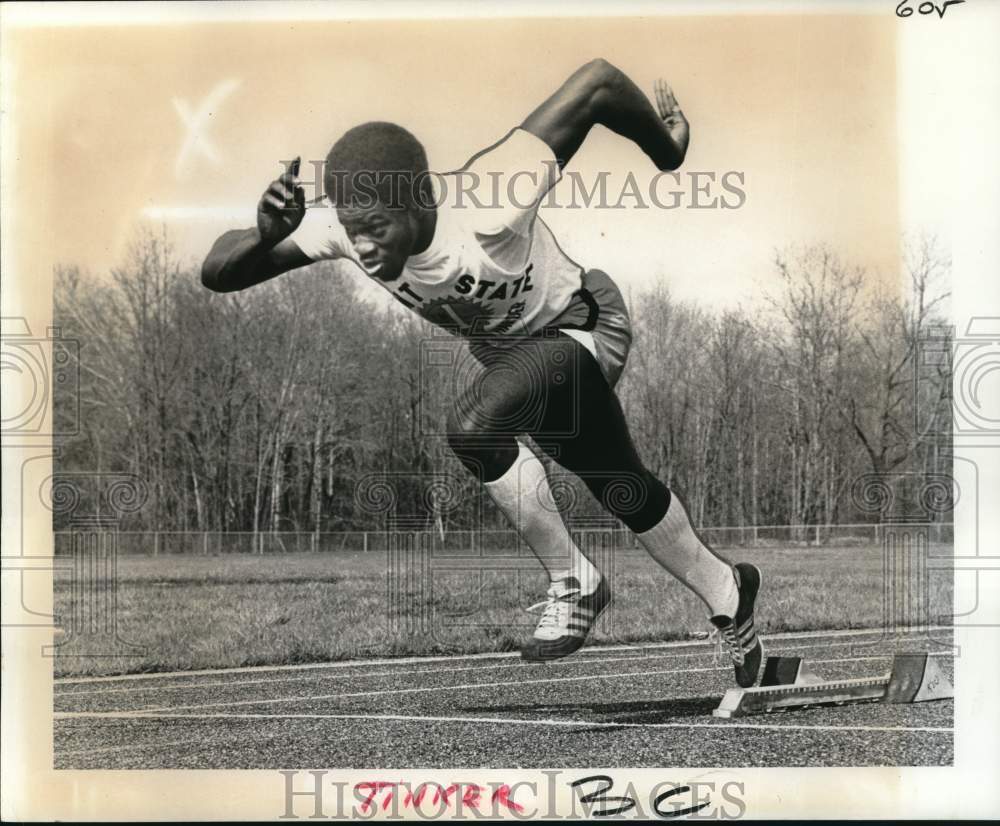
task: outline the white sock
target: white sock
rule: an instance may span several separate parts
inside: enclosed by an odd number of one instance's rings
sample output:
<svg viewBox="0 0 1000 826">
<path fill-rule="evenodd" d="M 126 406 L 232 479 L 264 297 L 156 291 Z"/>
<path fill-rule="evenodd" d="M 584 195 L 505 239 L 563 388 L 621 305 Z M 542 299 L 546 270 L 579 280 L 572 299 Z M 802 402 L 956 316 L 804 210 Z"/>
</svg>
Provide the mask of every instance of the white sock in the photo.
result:
<svg viewBox="0 0 1000 826">
<path fill-rule="evenodd" d="M 734 617 L 738 604 L 738 591 L 733 568 L 709 550 L 695 535 L 686 512 L 679 498 L 672 494 L 668 511 L 660 522 L 648 531 L 636 535 L 638 539 L 659 564 L 699 596 L 712 612 L 712 616 L 721 615 Z"/>
<path fill-rule="evenodd" d="M 519 442 L 518 456 L 511 468 L 497 480 L 485 483 L 484 487 L 544 567 L 553 582 L 570 575 L 577 578 L 584 594 L 592 593 L 599 583 L 600 574 L 583 554 L 570 535 L 552 497 L 544 466 L 530 448 Z"/>
</svg>

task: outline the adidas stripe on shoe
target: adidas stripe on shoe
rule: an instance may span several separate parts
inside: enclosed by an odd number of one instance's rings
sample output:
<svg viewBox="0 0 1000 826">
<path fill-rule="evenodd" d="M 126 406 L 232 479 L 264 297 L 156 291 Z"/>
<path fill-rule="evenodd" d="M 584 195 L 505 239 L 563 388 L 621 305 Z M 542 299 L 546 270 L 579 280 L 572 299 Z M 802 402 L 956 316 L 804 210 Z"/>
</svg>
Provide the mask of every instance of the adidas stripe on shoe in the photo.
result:
<svg viewBox="0 0 1000 826">
<path fill-rule="evenodd" d="M 733 567 L 738 585 L 739 600 L 735 617 L 717 616 L 712 617 L 711 621 L 718 631 L 722 642 L 726 647 L 734 664 L 736 683 L 743 688 L 750 688 L 756 681 L 763 655 L 763 647 L 754 627 L 754 606 L 761 582 L 761 573 L 757 567 L 748 563 L 739 563 Z"/>
<path fill-rule="evenodd" d="M 530 607 L 528 611 L 541 611 L 541 616 L 532 637 L 521 650 L 522 659 L 533 662 L 546 662 L 566 657 L 582 647 L 590 631 L 611 600 L 610 588 L 603 576 L 593 594 L 585 595 L 581 593 L 580 584 L 575 577 L 567 577 L 552 583 L 548 591 L 546 600 Z"/>
</svg>

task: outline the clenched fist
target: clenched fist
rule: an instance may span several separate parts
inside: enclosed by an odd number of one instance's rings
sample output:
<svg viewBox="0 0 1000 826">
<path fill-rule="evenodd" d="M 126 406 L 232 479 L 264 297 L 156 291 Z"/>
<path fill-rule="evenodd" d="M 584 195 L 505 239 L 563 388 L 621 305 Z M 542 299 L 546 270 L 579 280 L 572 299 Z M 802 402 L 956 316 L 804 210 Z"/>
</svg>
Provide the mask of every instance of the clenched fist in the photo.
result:
<svg viewBox="0 0 1000 826">
<path fill-rule="evenodd" d="M 289 170 L 270 184 L 258 203 L 257 216 L 257 223 L 260 236 L 265 243 L 272 245 L 276 244 L 293 233 L 303 219 L 306 210 L 304 190 L 299 183 L 298 177 L 301 158 L 297 157 L 290 166 Z"/>
</svg>

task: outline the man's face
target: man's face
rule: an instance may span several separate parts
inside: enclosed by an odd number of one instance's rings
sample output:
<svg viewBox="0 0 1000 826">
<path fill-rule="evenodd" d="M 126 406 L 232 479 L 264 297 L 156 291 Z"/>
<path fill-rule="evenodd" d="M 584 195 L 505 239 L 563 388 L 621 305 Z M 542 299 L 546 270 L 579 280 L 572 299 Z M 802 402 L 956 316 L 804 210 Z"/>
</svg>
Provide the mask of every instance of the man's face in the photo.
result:
<svg viewBox="0 0 1000 826">
<path fill-rule="evenodd" d="M 406 261 L 414 248 L 417 232 L 416 222 L 410 211 L 403 209 L 388 209 L 379 202 L 369 208 L 338 207 L 337 212 L 338 218 L 354 248 L 356 256 L 369 276 L 384 281 L 391 281 L 399 276 Z"/>
</svg>

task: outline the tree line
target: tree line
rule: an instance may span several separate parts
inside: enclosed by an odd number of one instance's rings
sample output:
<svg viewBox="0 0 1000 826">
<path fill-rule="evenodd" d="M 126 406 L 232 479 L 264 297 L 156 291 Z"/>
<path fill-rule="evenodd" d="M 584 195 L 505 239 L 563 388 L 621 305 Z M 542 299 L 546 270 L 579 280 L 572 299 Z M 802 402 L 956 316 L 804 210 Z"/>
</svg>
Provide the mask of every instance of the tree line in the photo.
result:
<svg viewBox="0 0 1000 826">
<path fill-rule="evenodd" d="M 240 294 L 217 295 L 201 287 L 196 266 L 180 262 L 166 233 L 145 232 L 136 239 L 125 262 L 108 274 L 92 275 L 70 265 L 56 269 L 54 317 L 63 337 L 79 341 L 78 380 L 71 393 L 54 387 L 56 417 L 79 414 L 79 432 L 59 439 L 56 473 L 117 471 L 141 477 L 149 499 L 126 525 L 133 530 L 218 531 L 314 531 L 377 530 L 397 515 L 441 531 L 506 526 L 471 478 L 450 454 L 443 441 L 445 412 L 458 382 L 477 370 L 466 349 L 400 308 L 380 308 L 361 297 L 350 265 L 326 261 Z M 950 264 L 932 240 L 922 237 L 908 244 L 901 287 L 873 279 L 825 246 L 780 251 L 773 260 L 781 287 L 752 310 L 719 311 L 675 299 L 666 285 L 629 293 L 635 343 L 618 391 L 640 453 L 652 471 L 685 496 L 697 525 L 816 525 L 875 519 L 857 481 L 874 478 L 894 492 L 907 488 L 907 480 L 950 477 L 951 385 L 950 362 L 924 359 L 922 347 L 934 337 L 937 353 L 950 347 L 943 313 Z M 600 510 L 577 485 L 573 506 L 586 515 Z M 446 494 L 428 496 L 429 480 L 444 483 Z M 447 365 L 428 353 L 450 351 Z"/>
</svg>

